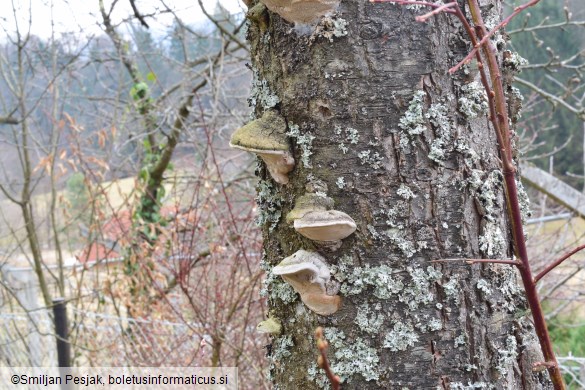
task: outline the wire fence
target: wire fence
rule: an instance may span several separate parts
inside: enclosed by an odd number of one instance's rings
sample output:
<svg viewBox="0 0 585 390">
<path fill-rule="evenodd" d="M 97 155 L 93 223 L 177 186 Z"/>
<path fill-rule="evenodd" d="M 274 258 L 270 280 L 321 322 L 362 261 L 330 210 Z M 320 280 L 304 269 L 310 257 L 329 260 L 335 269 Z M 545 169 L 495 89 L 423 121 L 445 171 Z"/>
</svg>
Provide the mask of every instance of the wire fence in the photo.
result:
<svg viewBox="0 0 585 390">
<path fill-rule="evenodd" d="M 201 324 L 176 323 L 167 321 L 135 319 L 73 309 L 69 314 L 71 332 L 70 337 L 74 359 L 73 366 L 102 366 L 106 367 L 129 366 L 169 366 L 180 367 L 200 365 L 208 349 L 207 345 L 211 342 L 206 335 L 200 333 Z M 56 343 L 51 316 L 48 311 L 40 310 L 27 315 L 0 314 L 0 366 L 14 367 L 23 366 L 52 367 L 57 366 Z M 566 356 L 558 358 L 568 388 L 574 390 L 585 389 L 585 357 Z"/>
<path fill-rule="evenodd" d="M 70 339 L 73 355 L 73 366 L 172 366 L 176 367 L 197 366 L 206 353 L 207 339 L 199 331 L 200 327 L 195 324 L 179 323 L 156 320 L 143 320 L 75 310 L 69 314 L 70 332 Z M 22 315 L 0 314 L 0 366 L 21 366 L 52 367 L 57 366 L 56 341 L 51 317 L 47 311 L 38 311 L 30 316 Z"/>
<path fill-rule="evenodd" d="M 20 366 L 25 367 L 29 366 L 34 367 L 53 367 L 57 365 L 56 351 L 55 346 L 55 339 L 53 329 L 53 324 L 46 311 L 41 311 L 31 312 L 29 316 L 8 314 L 0 314 L 0 366 L 12 367 L 16 367 Z"/>
<path fill-rule="evenodd" d="M 557 358 L 561 367 L 566 382 L 569 389 L 585 389 L 585 357 L 580 357 L 568 356 L 566 357 L 561 357 Z"/>
</svg>

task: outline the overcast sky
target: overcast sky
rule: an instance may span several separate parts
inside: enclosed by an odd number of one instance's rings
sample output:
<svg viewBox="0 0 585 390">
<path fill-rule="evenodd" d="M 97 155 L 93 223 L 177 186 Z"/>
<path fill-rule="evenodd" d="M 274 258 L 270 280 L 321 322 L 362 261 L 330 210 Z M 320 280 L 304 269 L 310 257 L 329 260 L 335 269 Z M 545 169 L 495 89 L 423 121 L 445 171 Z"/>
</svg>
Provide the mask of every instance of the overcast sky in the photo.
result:
<svg viewBox="0 0 585 390">
<path fill-rule="evenodd" d="M 0 0 L 0 36 L 5 37 L 7 31 L 10 35 L 15 31 L 16 21 L 24 32 L 28 27 L 29 15 L 32 21 L 31 34 L 45 38 L 50 37 L 52 19 L 57 36 L 65 32 L 81 33 L 87 36 L 100 34 L 101 30 L 98 24 L 101 18 L 99 14 L 98 0 Z M 174 9 L 184 22 L 193 25 L 205 19 L 197 0 L 163 0 L 170 8 Z M 203 3 L 208 11 L 212 12 L 217 1 L 232 12 L 235 13 L 246 9 L 240 0 L 204 0 Z M 159 33 L 172 23 L 172 15 L 158 15 L 156 21 L 152 19 L 147 20 L 153 34 Z M 165 9 L 160 0 L 135 0 L 136 5 L 142 14 L 147 14 L 157 9 Z M 129 0 L 118 0 L 113 16 L 115 22 L 133 13 L 130 4 Z M 107 8 L 113 0 L 104 0 Z M 15 13 L 12 6 L 14 5 Z"/>
</svg>

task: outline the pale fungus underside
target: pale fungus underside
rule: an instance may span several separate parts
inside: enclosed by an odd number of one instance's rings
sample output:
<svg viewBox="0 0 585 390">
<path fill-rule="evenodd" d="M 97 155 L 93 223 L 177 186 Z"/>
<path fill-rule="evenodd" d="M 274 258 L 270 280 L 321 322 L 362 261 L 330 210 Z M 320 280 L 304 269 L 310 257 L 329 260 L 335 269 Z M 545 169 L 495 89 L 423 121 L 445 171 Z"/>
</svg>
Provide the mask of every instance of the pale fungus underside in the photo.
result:
<svg viewBox="0 0 585 390">
<path fill-rule="evenodd" d="M 292 255 L 286 258 L 273 268 L 272 272 L 276 275 L 280 275 L 300 296 L 304 304 L 311 310 L 320 315 L 329 315 L 334 313 L 339 309 L 341 302 L 340 296 L 336 295 L 337 291 L 333 291 L 333 294 L 328 294 L 327 287 L 331 280 L 330 272 L 328 266 L 323 257 L 316 253 L 307 251 L 301 249 Z"/>
<path fill-rule="evenodd" d="M 338 241 L 343 239 L 352 234 L 356 229 L 355 221 L 348 214 L 335 210 L 317 211 L 306 213 L 302 218 L 294 220 L 294 227 L 297 232 L 306 237 L 312 240 L 319 241 Z"/>
</svg>

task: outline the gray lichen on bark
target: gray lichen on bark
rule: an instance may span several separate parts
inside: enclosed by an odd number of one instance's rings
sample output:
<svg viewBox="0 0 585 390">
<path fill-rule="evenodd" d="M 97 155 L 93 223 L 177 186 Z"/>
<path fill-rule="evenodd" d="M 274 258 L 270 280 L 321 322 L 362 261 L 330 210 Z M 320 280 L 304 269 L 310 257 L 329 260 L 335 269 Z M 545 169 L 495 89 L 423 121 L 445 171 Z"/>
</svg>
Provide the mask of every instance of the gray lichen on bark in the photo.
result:
<svg viewBox="0 0 585 390">
<path fill-rule="evenodd" d="M 291 139 L 296 162 L 307 152 L 295 139 L 311 136 L 310 164 L 298 164 L 290 174 L 287 186 L 275 186 L 273 197 L 279 198 L 279 220 L 269 220 L 264 226 L 265 266 L 269 269 L 299 249 L 318 250 L 328 260 L 333 277 L 341 283 L 342 307 L 331 316 L 318 316 L 306 309 L 297 297 L 296 301 L 277 299 L 280 283 L 274 280 L 266 286 L 271 313 L 282 322 L 282 334 L 272 342 L 271 375 L 278 388 L 313 389 L 328 386 L 322 372 L 315 366 L 316 351 L 313 333 L 316 326 L 323 326 L 331 345 L 329 353 L 333 369 L 349 388 L 396 389 L 547 388 L 546 374 L 532 373 L 530 365 L 539 355 L 528 320 L 515 314 L 525 309 L 522 294 L 516 282 L 515 271 L 506 265 L 431 264 L 431 260 L 446 258 L 480 258 L 490 254 L 480 239 L 486 232 L 486 224 L 501 232 L 503 245 L 490 253 L 495 256 L 512 256 L 501 183 L 494 181 L 489 197 L 472 183 L 474 178 L 485 181 L 499 169 L 495 137 L 483 116 L 464 115 L 459 102 L 477 75 L 473 70 L 450 77 L 446 70 L 466 55 L 469 47 L 459 24 L 443 14 L 424 24 L 414 22 L 416 10 L 359 1 L 341 1 L 337 16 L 345 19 L 347 35 L 331 38 L 297 34 L 287 22 L 270 11 L 250 24 L 248 38 L 251 43 L 252 65 L 267 89 L 279 98 L 275 107 L 292 127 L 295 137 Z M 320 247 L 296 233 L 283 217 L 294 207 L 296 199 L 306 193 L 307 184 L 315 179 L 325 184 L 326 194 L 335 201 L 335 208 L 350 215 L 357 222 L 357 231 L 334 252 Z M 420 128 L 410 132 L 399 124 L 407 112 L 420 109 Z M 474 97 L 475 108 L 480 111 L 481 97 Z M 255 106 L 257 118 L 266 108 Z M 262 168 L 258 175 L 271 180 Z M 409 107 L 415 97 L 420 107 Z M 495 209 L 481 210 L 489 202 Z M 492 0 L 496 11 L 501 4 Z"/>
</svg>

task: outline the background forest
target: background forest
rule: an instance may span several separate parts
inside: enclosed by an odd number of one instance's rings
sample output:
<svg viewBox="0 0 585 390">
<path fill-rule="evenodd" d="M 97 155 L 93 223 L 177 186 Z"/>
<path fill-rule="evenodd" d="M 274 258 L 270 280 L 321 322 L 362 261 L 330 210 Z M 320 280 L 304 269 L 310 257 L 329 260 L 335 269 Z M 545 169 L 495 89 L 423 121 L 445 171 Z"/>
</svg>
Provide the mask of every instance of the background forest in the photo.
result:
<svg viewBox="0 0 585 390">
<path fill-rule="evenodd" d="M 191 25 L 162 1 L 154 7 L 121 12 L 119 3 L 99 1 L 100 11 L 95 16 L 102 33 L 91 35 L 54 30 L 47 36 L 29 35 L 31 20 L 25 17 L 13 28 L 3 27 L 0 43 L 0 312 L 0 366 L 55 365 L 54 337 L 50 309 L 55 298 L 65 297 L 68 307 L 74 365 L 238 366 L 244 388 L 270 388 L 265 354 L 268 337 L 256 331 L 257 324 L 267 317 L 264 274 L 259 264 L 262 257 L 259 226 L 277 221 L 281 215 L 256 212 L 259 204 L 266 210 L 277 209 L 277 200 L 269 198 L 269 183 L 255 179 L 256 160 L 252 156 L 229 149 L 229 137 L 234 130 L 247 122 L 258 99 L 275 99 L 247 65 L 245 5 L 239 12 L 199 1 L 205 21 Z M 584 192 L 585 68 L 585 14 L 579 1 L 545 0 L 508 26 L 509 48 L 527 60 L 516 84 L 524 97 L 518 137 L 521 157 Z M 575 389 L 585 384 L 584 256 L 569 261 L 542 289 L 555 343 L 567 380 Z M 528 228 L 532 253 L 540 253 L 536 264 L 543 264 L 576 242 L 583 242 L 585 223 L 535 189 L 530 192 L 533 215 Z M 13 12 L 28 12 L 15 6 L 0 13 L 2 20 L 14 19 Z M 162 30 L 148 28 L 148 23 L 163 18 L 170 21 Z"/>
</svg>

